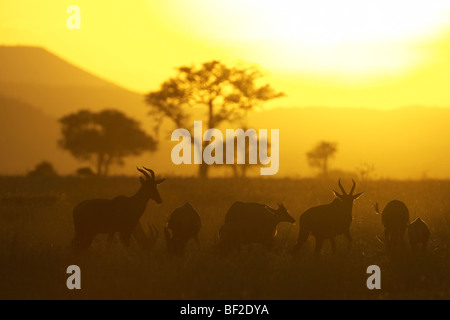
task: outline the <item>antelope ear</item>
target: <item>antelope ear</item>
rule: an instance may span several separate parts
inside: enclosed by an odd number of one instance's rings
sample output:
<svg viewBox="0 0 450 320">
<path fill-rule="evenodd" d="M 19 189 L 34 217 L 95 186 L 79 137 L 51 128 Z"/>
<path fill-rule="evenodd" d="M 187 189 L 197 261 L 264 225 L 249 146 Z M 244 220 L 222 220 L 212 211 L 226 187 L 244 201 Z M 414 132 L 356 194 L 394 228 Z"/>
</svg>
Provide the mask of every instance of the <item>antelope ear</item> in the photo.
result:
<svg viewBox="0 0 450 320">
<path fill-rule="evenodd" d="M 140 180 L 141 184 L 144 184 L 145 180 L 143 177 L 140 177 Z"/>
<path fill-rule="evenodd" d="M 163 183 L 166 179 L 166 178 L 158 180 L 156 182 L 157 186 L 158 185 Z"/>
<path fill-rule="evenodd" d="M 277 213 L 276 212 L 276 210 L 266 205 L 265 208 L 266 210 L 273 214 Z"/>
<path fill-rule="evenodd" d="M 362 196 L 363 194 L 364 196 L 364 192 L 360 193 L 355 195 L 353 195 L 353 199 L 356 200 Z"/>
<path fill-rule="evenodd" d="M 335 196 L 336 197 L 340 199 L 344 196 L 335 191 L 333 191 L 333 192 Z"/>
</svg>

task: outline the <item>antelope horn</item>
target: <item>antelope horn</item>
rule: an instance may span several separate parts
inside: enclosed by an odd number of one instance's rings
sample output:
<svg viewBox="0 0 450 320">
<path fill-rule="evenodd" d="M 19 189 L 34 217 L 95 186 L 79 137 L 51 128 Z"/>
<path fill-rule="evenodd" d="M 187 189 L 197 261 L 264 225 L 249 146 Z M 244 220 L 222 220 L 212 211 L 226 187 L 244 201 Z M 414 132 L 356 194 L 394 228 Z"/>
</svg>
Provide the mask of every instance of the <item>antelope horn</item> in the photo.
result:
<svg viewBox="0 0 450 320">
<path fill-rule="evenodd" d="M 153 180 L 155 180 L 155 175 L 154 171 L 145 167 L 142 167 L 149 172 L 150 172 L 151 175 Z"/>
<path fill-rule="evenodd" d="M 338 184 L 343 194 L 344 195 L 348 195 L 341 183 L 341 179 L 340 178 Z"/>
<path fill-rule="evenodd" d="M 377 215 L 380 215 L 379 205 L 377 202 L 374 207 L 375 211 Z"/>
<path fill-rule="evenodd" d="M 350 195 L 353 195 L 354 192 L 356 187 L 356 181 L 355 183 L 354 179 L 352 179 L 353 183 L 352 190 L 351 188 Z"/>
<path fill-rule="evenodd" d="M 380 243 L 384 245 L 385 244 L 383 240 L 378 236 L 376 236 L 376 238 Z"/>
<path fill-rule="evenodd" d="M 137 167 L 137 170 L 144 175 L 147 179 L 151 179 L 150 175 L 145 171 Z"/>
</svg>

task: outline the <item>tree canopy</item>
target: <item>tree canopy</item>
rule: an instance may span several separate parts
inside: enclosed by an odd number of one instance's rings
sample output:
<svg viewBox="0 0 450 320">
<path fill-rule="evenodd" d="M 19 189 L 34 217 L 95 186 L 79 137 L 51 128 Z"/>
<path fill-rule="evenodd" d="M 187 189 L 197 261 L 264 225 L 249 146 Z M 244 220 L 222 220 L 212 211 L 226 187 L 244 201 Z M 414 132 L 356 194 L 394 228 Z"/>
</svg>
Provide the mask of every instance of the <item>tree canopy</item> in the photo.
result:
<svg viewBox="0 0 450 320">
<path fill-rule="evenodd" d="M 55 177 L 58 175 L 52 163 L 48 161 L 44 161 L 36 165 L 36 167 L 32 171 L 28 173 L 28 177 Z"/>
<path fill-rule="evenodd" d="M 139 155 L 147 151 L 152 151 L 156 150 L 157 144 L 155 140 L 140 128 L 140 123 L 121 112 L 116 110 L 106 110 L 96 113 L 85 110 L 70 114 L 59 120 L 62 125 L 62 138 L 59 142 L 59 146 L 63 149 L 68 151 L 76 158 L 83 161 L 90 161 L 95 163 L 98 175 L 108 175 L 111 164 L 123 165 L 123 159 L 128 156 Z"/>
<path fill-rule="evenodd" d="M 219 127 L 224 122 L 234 122 L 244 118 L 247 112 L 270 100 L 283 97 L 284 93 L 275 91 L 269 84 L 258 85 L 258 81 L 263 75 L 258 68 L 252 66 L 236 67 L 229 67 L 219 61 L 214 60 L 204 63 L 200 66 L 183 66 L 178 68 L 176 76 L 165 81 L 159 90 L 149 93 L 146 97 L 146 101 L 150 108 L 150 114 L 159 119 L 158 124 L 164 118 L 168 118 L 179 128 L 190 128 L 189 124 L 194 108 L 202 108 L 205 112 L 205 122 L 208 129 Z M 199 175 L 206 175 L 206 166 L 201 166 Z"/>
<path fill-rule="evenodd" d="M 322 174 L 325 176 L 327 176 L 329 168 L 329 163 L 330 159 L 334 158 L 335 155 L 338 149 L 337 143 L 332 142 L 322 141 L 313 149 L 307 153 L 308 162 L 311 167 L 320 169 Z"/>
</svg>

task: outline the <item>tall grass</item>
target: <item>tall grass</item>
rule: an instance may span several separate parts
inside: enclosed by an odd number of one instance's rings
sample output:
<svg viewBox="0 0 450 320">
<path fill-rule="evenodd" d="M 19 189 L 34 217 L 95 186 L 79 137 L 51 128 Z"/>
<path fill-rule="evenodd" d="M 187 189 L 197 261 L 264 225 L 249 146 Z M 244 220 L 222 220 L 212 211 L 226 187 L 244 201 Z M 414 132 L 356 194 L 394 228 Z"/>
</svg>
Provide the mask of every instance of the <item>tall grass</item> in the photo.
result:
<svg viewBox="0 0 450 320">
<path fill-rule="evenodd" d="M 76 258 L 72 257 L 69 246 L 73 236 L 72 209 L 79 201 L 94 198 L 112 198 L 118 195 L 132 195 L 139 187 L 138 179 L 127 178 L 87 179 L 70 178 L 30 179 L 16 177 L 0 178 L 0 299 L 65 299 L 281 299 L 450 299 L 450 181 L 377 181 L 360 183 L 356 189 L 367 193 L 355 203 L 352 230 L 355 244 L 351 250 L 347 251 L 345 239 L 338 238 L 338 254 L 333 256 L 327 242 L 322 257 L 313 257 L 314 240 L 310 239 L 306 248 L 297 257 L 291 254 L 298 232 L 298 226 L 280 225 L 274 248 L 268 252 L 258 246 L 251 246 L 229 257 L 222 257 L 216 253 L 217 234 L 228 208 L 235 200 L 263 202 L 272 205 L 282 201 L 296 219 L 309 207 L 330 202 L 333 198 L 331 190 L 337 186 L 335 181 L 248 179 L 215 179 L 207 181 L 192 179 L 168 179 L 159 189 L 165 203 L 160 206 L 150 203 L 142 220 L 153 224 L 161 231 L 170 212 L 188 201 L 200 212 L 203 224 L 200 236 L 201 246 L 190 243 L 183 258 L 167 255 L 164 241 L 161 237 L 152 252 L 144 252 L 134 244 L 127 250 L 116 240 L 111 250 L 106 251 L 106 236 L 99 236 L 87 254 Z M 374 214 L 373 205 L 378 201 L 382 207 L 392 199 L 402 200 L 410 207 L 411 219 L 421 216 L 430 226 L 433 234 L 428 254 L 412 254 L 407 246 L 404 253 L 398 256 L 388 256 L 376 236 L 382 236 L 383 230 L 379 217 Z M 82 272 L 82 291 L 73 292 L 66 289 L 66 268 L 73 264 L 80 265 Z M 366 268 L 374 263 L 382 268 L 382 291 L 369 291 L 366 287 Z"/>
</svg>

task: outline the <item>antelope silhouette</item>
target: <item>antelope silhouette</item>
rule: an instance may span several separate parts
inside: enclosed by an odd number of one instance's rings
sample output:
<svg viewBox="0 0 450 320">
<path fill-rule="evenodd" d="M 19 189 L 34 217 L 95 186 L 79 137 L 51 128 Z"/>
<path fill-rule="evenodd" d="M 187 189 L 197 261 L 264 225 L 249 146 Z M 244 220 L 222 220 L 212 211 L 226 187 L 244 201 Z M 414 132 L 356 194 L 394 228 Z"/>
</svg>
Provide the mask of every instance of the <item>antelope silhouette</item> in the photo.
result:
<svg viewBox="0 0 450 320">
<path fill-rule="evenodd" d="M 116 233 L 119 233 L 121 241 L 127 248 L 130 244 L 130 239 L 133 232 L 139 224 L 137 238 L 138 242 L 143 243 L 139 239 L 143 231 L 139 221 L 145 210 L 149 200 L 154 200 L 157 204 L 161 204 L 162 200 L 157 188 L 157 186 L 165 181 L 165 179 L 157 180 L 153 171 L 144 167 L 145 171 L 138 168 L 136 169 L 146 177 L 140 177 L 141 187 L 134 196 L 130 197 L 119 196 L 111 200 L 107 199 L 99 199 L 89 200 L 82 202 L 75 207 L 73 211 L 73 215 L 75 230 L 75 237 L 72 244 L 76 253 L 80 253 L 88 249 L 95 238 L 97 234 L 108 234 L 110 243 Z M 154 230 L 150 229 L 151 235 L 154 234 Z"/>
<path fill-rule="evenodd" d="M 420 218 L 418 218 L 408 226 L 408 235 L 411 247 L 413 251 L 417 251 L 420 246 L 423 251 L 426 251 L 431 233 L 431 232 L 427 224 Z"/>
<path fill-rule="evenodd" d="M 164 232 L 167 244 L 167 248 L 170 253 L 181 254 L 189 240 L 194 239 L 199 245 L 198 235 L 201 228 L 201 219 L 197 211 L 187 202 L 185 205 L 179 208 L 175 209 L 168 219 Z"/>
<path fill-rule="evenodd" d="M 380 213 L 378 202 L 375 206 L 376 213 L 382 217 L 382 223 L 385 228 L 385 241 L 386 247 L 388 251 L 392 250 L 394 246 L 398 246 L 404 238 L 407 229 L 410 223 L 410 217 L 408 208 L 403 201 L 395 200 L 388 203 L 382 213 Z"/>
<path fill-rule="evenodd" d="M 316 240 L 315 253 L 320 254 L 325 239 L 330 239 L 333 253 L 336 253 L 336 248 L 335 237 L 342 234 L 349 240 L 349 248 L 351 248 L 352 238 L 350 232 L 350 227 L 353 219 L 352 214 L 354 201 L 361 197 L 364 193 L 353 194 L 356 188 L 356 183 L 353 179 L 353 186 L 349 194 L 347 193 L 339 180 L 338 184 L 343 194 L 334 191 L 336 199 L 329 204 L 323 205 L 309 209 L 300 216 L 300 227 L 296 251 L 302 247 L 312 233 Z"/>
<path fill-rule="evenodd" d="M 95 176 L 95 174 L 92 170 L 92 169 L 88 167 L 83 167 L 85 168 L 80 168 L 76 171 L 76 175 L 79 177 L 91 177 Z"/>
<path fill-rule="evenodd" d="M 279 223 L 286 222 L 294 224 L 295 220 L 289 213 L 283 204 L 278 204 L 278 209 L 274 209 L 264 204 L 253 203 L 235 202 L 230 208 L 227 213 L 224 224 L 220 230 L 219 235 L 219 248 L 224 254 L 234 250 L 240 250 L 242 246 L 254 243 L 261 244 L 267 248 L 270 248 L 277 233 L 277 227 Z"/>
</svg>

